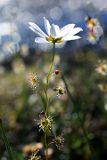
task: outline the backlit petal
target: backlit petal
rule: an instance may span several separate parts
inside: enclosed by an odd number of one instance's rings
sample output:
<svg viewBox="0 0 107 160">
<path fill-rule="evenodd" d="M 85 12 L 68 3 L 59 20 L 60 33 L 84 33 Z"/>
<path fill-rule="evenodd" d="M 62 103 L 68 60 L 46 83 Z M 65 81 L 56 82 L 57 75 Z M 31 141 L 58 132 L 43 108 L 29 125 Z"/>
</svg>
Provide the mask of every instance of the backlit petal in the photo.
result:
<svg viewBox="0 0 107 160">
<path fill-rule="evenodd" d="M 36 44 L 37 43 L 49 43 L 45 38 L 37 37 L 35 39 Z"/>
<path fill-rule="evenodd" d="M 83 31 L 83 29 L 79 27 L 75 27 L 77 28 L 73 28 L 73 29 L 69 31 L 69 35 L 70 34 L 74 35 L 80 32 L 81 31 Z"/>
<path fill-rule="evenodd" d="M 59 26 L 52 24 L 51 27 L 50 33 L 51 31 L 51 36 L 56 37 L 58 37 L 60 34 L 60 30 Z"/>
<path fill-rule="evenodd" d="M 44 23 L 45 29 L 48 35 L 50 35 L 50 32 L 51 26 L 48 20 L 44 17 Z"/>
<path fill-rule="evenodd" d="M 75 36 L 69 35 L 65 37 L 64 36 L 63 40 L 66 41 L 74 40 L 82 38 L 79 36 Z"/>
<path fill-rule="evenodd" d="M 46 37 L 47 35 L 41 30 L 39 26 L 38 26 L 34 23 L 33 22 L 29 22 L 30 27 L 29 28 L 42 37 Z"/>
<path fill-rule="evenodd" d="M 29 29 L 30 29 L 41 37 L 45 37 L 39 32 L 35 31 L 35 29 L 34 28 L 30 26 Z"/>
<path fill-rule="evenodd" d="M 67 25 L 62 28 L 61 29 L 61 36 L 64 37 L 65 36 L 74 28 L 75 24 L 69 24 Z"/>
</svg>

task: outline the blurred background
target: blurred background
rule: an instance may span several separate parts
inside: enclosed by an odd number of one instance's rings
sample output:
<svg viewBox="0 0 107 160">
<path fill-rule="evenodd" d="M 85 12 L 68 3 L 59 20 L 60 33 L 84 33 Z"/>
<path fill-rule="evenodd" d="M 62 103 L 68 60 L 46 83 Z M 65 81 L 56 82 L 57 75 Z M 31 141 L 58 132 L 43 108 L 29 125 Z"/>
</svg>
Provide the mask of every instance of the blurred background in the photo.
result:
<svg viewBox="0 0 107 160">
<path fill-rule="evenodd" d="M 89 136 L 89 142 L 92 147 L 94 160 L 103 160 L 107 155 L 107 75 L 97 73 L 96 67 L 99 63 L 99 60 L 107 65 L 107 0 L 29 0 L 0 0 L 0 76 L 0 117 L 3 121 L 16 160 L 28 159 L 33 150 L 40 149 L 40 155 L 43 155 L 43 149 L 44 147 L 42 141 L 43 133 L 38 131 L 38 127 L 34 120 L 39 118 L 39 114 L 43 109 L 43 105 L 39 95 L 38 90 L 42 90 L 43 89 L 38 87 L 37 91 L 31 89 L 28 78 L 29 73 L 38 73 L 41 80 L 44 80 L 49 67 L 49 58 L 51 50 L 51 45 L 37 44 L 34 41 L 36 34 L 32 32 L 29 28 L 28 22 L 33 22 L 39 25 L 44 31 L 43 17 L 49 18 L 50 22 L 58 25 L 61 27 L 69 23 L 75 23 L 77 27 L 82 27 L 84 31 L 80 33 L 81 39 L 75 41 L 71 41 L 57 48 L 57 54 L 55 58 L 55 67 L 61 69 L 65 76 L 70 90 L 73 97 L 77 103 L 78 112 L 82 119 Z M 83 132 L 80 126 L 80 123 L 67 95 L 66 94 L 62 97 L 56 98 L 52 89 L 56 85 L 53 79 L 49 92 L 54 97 L 49 109 L 53 116 L 56 123 L 54 127 L 58 135 L 61 134 L 64 136 L 65 140 L 63 151 L 57 151 L 56 147 L 50 146 L 49 150 L 50 159 L 55 160 L 72 160 L 76 159 L 83 160 L 90 160 L 89 155 Z M 88 26 L 89 18 L 93 20 L 97 19 L 99 28 L 104 32 L 101 36 L 98 29 L 98 36 L 95 35 L 94 40 L 90 38 L 90 30 Z M 1 138 L 1 131 L 0 134 L 0 160 L 6 160 L 6 152 L 5 147 Z M 60 77 L 57 83 L 60 84 L 62 80 Z M 101 64 L 99 70 L 103 70 Z M 107 68 L 103 71 L 107 73 Z"/>
</svg>

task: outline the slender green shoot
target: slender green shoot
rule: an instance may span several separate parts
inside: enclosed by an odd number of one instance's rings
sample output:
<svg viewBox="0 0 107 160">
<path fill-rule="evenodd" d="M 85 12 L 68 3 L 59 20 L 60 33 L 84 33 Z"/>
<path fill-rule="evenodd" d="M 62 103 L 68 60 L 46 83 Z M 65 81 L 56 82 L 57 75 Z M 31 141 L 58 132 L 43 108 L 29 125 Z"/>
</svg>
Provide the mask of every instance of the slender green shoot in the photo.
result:
<svg viewBox="0 0 107 160">
<path fill-rule="evenodd" d="M 0 120 L 0 127 L 2 135 L 2 137 L 4 144 L 6 148 L 7 154 L 7 159 L 10 160 L 14 160 L 11 149 L 9 142 L 7 137 L 6 132 L 1 119 Z"/>
</svg>

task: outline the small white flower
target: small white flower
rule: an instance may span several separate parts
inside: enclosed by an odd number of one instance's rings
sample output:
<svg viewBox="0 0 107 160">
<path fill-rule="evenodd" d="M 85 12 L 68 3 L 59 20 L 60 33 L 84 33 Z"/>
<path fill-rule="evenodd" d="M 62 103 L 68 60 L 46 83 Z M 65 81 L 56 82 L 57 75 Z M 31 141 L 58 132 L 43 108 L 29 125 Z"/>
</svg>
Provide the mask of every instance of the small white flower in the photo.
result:
<svg viewBox="0 0 107 160">
<path fill-rule="evenodd" d="M 57 25 L 53 24 L 51 25 L 48 20 L 44 17 L 44 28 L 45 26 L 46 33 L 45 33 L 41 30 L 39 26 L 32 22 L 29 22 L 30 27 L 29 28 L 35 32 L 35 33 L 39 35 L 39 37 L 36 37 L 35 40 L 36 43 L 61 43 L 65 41 L 75 40 L 80 38 L 80 36 L 75 35 L 80 32 L 81 30 L 82 32 L 82 28 L 78 27 L 75 27 L 75 24 L 69 24 L 61 28 Z"/>
<path fill-rule="evenodd" d="M 103 29 L 98 19 L 89 17 L 86 18 L 86 22 L 88 33 L 88 38 L 87 38 L 90 43 L 95 44 L 96 44 L 103 35 Z"/>
<path fill-rule="evenodd" d="M 104 76 L 107 76 L 107 63 L 104 59 L 103 61 L 99 61 L 99 63 L 96 68 L 96 71 L 100 74 Z"/>
<path fill-rule="evenodd" d="M 29 83 L 32 88 L 32 89 L 36 89 L 39 85 L 39 78 L 37 74 L 31 73 L 27 75 L 27 78 Z"/>
</svg>

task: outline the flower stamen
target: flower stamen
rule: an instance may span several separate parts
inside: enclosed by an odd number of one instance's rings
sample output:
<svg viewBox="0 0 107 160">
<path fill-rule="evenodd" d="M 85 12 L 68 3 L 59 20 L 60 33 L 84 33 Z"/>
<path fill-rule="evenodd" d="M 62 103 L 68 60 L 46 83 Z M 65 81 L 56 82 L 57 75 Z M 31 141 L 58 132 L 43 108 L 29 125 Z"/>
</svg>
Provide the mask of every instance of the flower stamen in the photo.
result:
<svg viewBox="0 0 107 160">
<path fill-rule="evenodd" d="M 46 37 L 46 39 L 48 42 L 55 43 L 61 43 L 62 41 L 62 37 L 54 38 L 56 37 L 48 36 L 50 37 Z"/>
</svg>

